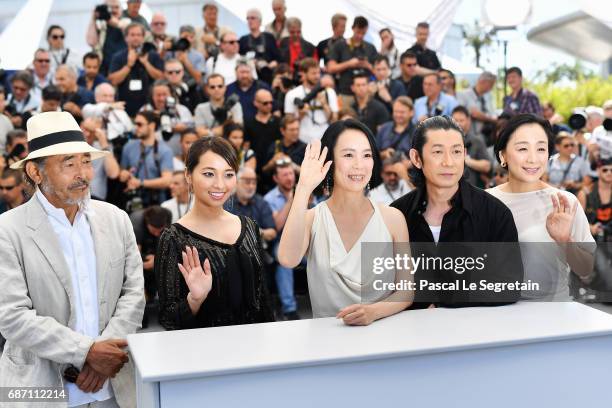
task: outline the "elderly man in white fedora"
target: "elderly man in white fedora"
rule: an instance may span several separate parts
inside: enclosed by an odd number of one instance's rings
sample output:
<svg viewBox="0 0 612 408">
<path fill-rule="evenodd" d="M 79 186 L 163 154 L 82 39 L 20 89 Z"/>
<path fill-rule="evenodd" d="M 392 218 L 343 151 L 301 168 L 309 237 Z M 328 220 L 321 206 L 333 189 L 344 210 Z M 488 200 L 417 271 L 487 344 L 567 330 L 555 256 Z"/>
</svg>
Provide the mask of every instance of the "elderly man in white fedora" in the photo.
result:
<svg viewBox="0 0 612 408">
<path fill-rule="evenodd" d="M 34 403 L 30 406 L 107 407 L 135 407 L 134 369 L 128 358 L 126 336 L 140 328 L 145 302 L 142 263 L 128 215 L 110 204 L 90 199 L 89 187 L 93 174 L 92 161 L 108 154 L 87 144 L 75 119 L 68 112 L 46 112 L 30 118 L 27 123 L 29 154 L 24 160 L 14 163 L 11 167 L 24 169 L 27 180 L 36 186 L 36 192 L 27 203 L 0 215 L 0 331 L 7 341 L 0 362 L 0 387 L 54 387 L 68 395 L 62 403 Z M 27 407 L 29 403 L 16 403 L 17 407 Z"/>
</svg>

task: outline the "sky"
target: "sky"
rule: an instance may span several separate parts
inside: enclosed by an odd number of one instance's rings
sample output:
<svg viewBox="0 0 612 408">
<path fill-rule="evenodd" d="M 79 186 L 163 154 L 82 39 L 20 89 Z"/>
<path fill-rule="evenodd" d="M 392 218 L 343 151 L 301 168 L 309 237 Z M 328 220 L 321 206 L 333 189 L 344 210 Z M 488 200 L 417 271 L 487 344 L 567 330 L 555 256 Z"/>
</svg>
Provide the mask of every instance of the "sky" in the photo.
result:
<svg viewBox="0 0 612 408">
<path fill-rule="evenodd" d="M 530 29 L 543 23 L 579 10 L 579 2 L 575 0 L 533 0 L 533 4 L 531 16 L 527 23 L 519 27 L 514 39 L 508 41 L 508 66 L 520 66 L 526 78 L 532 78 L 538 71 L 550 68 L 552 63 L 573 65 L 576 59 L 567 53 L 532 43 L 527 40 L 527 33 Z M 481 16 L 482 0 L 462 0 L 455 16 L 454 23 L 472 25 L 475 19 L 482 20 Z M 494 42 L 487 54 L 481 60 L 481 65 L 485 68 L 495 72 L 498 67 L 503 67 L 503 47 Z M 467 48 L 463 52 L 463 62 L 474 63 L 474 52 Z M 599 74 L 599 65 L 584 61 L 580 61 L 588 68 Z"/>
</svg>

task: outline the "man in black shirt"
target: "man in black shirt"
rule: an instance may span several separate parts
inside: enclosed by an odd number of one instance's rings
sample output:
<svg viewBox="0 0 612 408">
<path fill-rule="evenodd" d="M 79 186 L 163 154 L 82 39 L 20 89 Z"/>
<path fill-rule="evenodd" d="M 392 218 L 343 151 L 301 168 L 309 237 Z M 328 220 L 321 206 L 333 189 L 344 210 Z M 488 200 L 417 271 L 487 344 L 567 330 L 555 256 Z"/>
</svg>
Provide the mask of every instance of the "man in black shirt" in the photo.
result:
<svg viewBox="0 0 612 408">
<path fill-rule="evenodd" d="M 367 125 L 374 134 L 377 134 L 379 126 L 390 120 L 390 114 L 384 105 L 373 97 L 370 97 L 368 87 L 368 76 L 362 73 L 353 77 L 351 89 L 355 97 L 355 102 L 350 106 L 358 114 L 358 120 Z"/>
<path fill-rule="evenodd" d="M 129 48 L 118 52 L 113 57 L 110 65 L 108 78 L 112 84 L 118 88 L 118 100 L 126 102 L 125 111 L 133 117 L 146 102 L 150 86 L 155 80 L 163 78 L 163 62 L 158 54 L 153 50 L 148 51 L 143 47 L 145 32 L 145 27 L 138 23 L 130 23 L 125 30 L 125 38 Z"/>
<path fill-rule="evenodd" d="M 416 31 L 416 43 L 410 48 L 407 50 L 416 54 L 419 67 L 434 71 L 440 69 L 441 65 L 434 50 L 428 49 L 426 44 L 429 36 L 429 24 L 426 22 L 421 22 L 417 24 Z"/>
<path fill-rule="evenodd" d="M 407 222 L 411 245 L 422 243 L 455 243 L 446 247 L 456 251 L 458 243 L 515 243 L 519 240 L 511 211 L 499 200 L 462 179 L 464 173 L 465 143 L 462 129 L 447 116 L 436 116 L 426 120 L 417 127 L 410 152 L 410 158 L 413 165 L 412 176 L 416 189 L 390 204 L 404 213 Z M 523 270 L 518 245 L 502 244 L 495 246 L 483 244 L 483 249 L 495 252 L 495 258 L 490 254 L 488 266 L 483 271 L 459 275 L 453 271 L 434 271 L 434 276 L 415 273 L 415 282 L 425 278 L 446 283 L 460 278 L 469 281 L 483 279 L 499 282 L 523 282 Z M 417 292 L 416 308 L 425 307 L 432 303 L 451 307 L 508 304 L 518 300 L 521 291 L 503 291 L 499 293 L 475 292 L 462 293 L 455 291 L 438 293 L 437 301 L 432 301 L 432 292 Z M 466 244 L 466 249 L 480 249 Z M 424 245 L 430 250 L 437 247 Z M 413 253 L 422 253 L 413 249 Z"/>
<path fill-rule="evenodd" d="M 279 52 L 275 38 L 271 33 L 261 31 L 262 17 L 261 12 L 257 9 L 251 9 L 247 11 L 247 22 L 250 33 L 239 38 L 239 53 L 246 56 L 250 59 L 254 59 L 259 79 L 271 85 L 273 71 L 278 65 L 280 58 Z"/>
<path fill-rule="evenodd" d="M 397 78 L 404 86 L 406 95 L 410 97 L 414 103 L 420 97 L 424 96 L 423 87 L 423 77 L 417 74 L 417 68 L 418 64 L 416 55 L 409 51 L 405 51 L 400 58 L 400 65 L 401 75 Z"/>
<path fill-rule="evenodd" d="M 338 42 L 345 42 L 344 36 L 346 25 L 347 17 L 343 14 L 337 13 L 332 16 L 331 22 L 333 34 L 332 37 L 326 39 L 321 41 L 317 46 L 317 52 L 319 59 L 323 59 L 324 63 L 327 64 L 329 60 L 328 55 L 332 47 Z"/>
<path fill-rule="evenodd" d="M 281 139 L 280 126 L 280 119 L 276 116 L 272 114 L 273 106 L 273 97 L 269 90 L 261 89 L 256 92 L 254 102 L 257 112 L 254 118 L 248 119 L 245 123 L 245 142 L 250 143 L 250 148 L 255 152 L 257 167 L 256 172 L 261 176 L 261 180 L 258 186 L 258 192 L 261 194 L 274 187 L 274 183 L 270 174 L 266 175 L 262 175 L 262 168 L 266 163 L 268 152 L 271 147 L 276 141 Z"/>
<path fill-rule="evenodd" d="M 370 75 L 373 70 L 372 65 L 377 54 L 376 48 L 370 43 L 365 41 L 364 38 L 368 29 L 368 22 L 365 17 L 359 16 L 355 18 L 352 28 L 353 36 L 347 41 L 340 41 L 336 42 L 329 52 L 328 57 L 327 69 L 330 74 L 336 75 L 339 94 L 345 97 L 352 95 L 351 89 L 352 79 L 355 74 L 365 73 Z M 344 97 L 343 100 L 345 107 L 349 105 Z"/>
<path fill-rule="evenodd" d="M 286 115 L 281 119 L 280 127 L 282 138 L 274 142 L 269 148 L 267 157 L 261 170 L 265 173 L 269 173 L 273 172 L 276 166 L 289 163 L 298 174 L 304 158 L 306 144 L 299 140 L 300 122 L 298 118 L 292 115 Z"/>
</svg>

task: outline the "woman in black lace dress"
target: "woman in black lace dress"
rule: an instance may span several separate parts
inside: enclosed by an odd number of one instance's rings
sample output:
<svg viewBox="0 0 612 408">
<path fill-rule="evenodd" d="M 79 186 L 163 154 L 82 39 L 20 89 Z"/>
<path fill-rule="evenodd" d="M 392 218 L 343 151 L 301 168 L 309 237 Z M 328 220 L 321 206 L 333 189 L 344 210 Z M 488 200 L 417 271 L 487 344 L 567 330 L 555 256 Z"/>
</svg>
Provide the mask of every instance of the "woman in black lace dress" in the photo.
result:
<svg viewBox="0 0 612 408">
<path fill-rule="evenodd" d="M 168 330 L 208 327 L 273 321 L 273 315 L 265 288 L 261 240 L 257 224 L 249 218 L 231 214 L 223 209 L 223 204 L 231 195 L 235 185 L 239 162 L 234 149 L 224 138 L 206 137 L 195 142 L 188 152 L 186 163 L 186 177 L 195 199 L 192 209 L 162 234 L 155 259 L 155 272 L 159 279 L 160 324 Z"/>
</svg>

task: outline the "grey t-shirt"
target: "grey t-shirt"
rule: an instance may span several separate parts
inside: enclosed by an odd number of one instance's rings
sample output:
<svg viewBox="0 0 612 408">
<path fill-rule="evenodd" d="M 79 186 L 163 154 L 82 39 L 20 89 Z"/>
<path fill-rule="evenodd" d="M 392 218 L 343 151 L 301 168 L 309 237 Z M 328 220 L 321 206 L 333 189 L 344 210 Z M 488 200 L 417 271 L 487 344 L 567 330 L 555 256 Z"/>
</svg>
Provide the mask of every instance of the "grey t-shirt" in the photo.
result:
<svg viewBox="0 0 612 408">
<path fill-rule="evenodd" d="M 195 126 L 204 126 L 209 129 L 221 125 L 215 118 L 212 111 L 211 102 L 207 102 L 198 104 L 195 110 Z M 228 117 L 231 115 L 233 122 L 241 124 L 243 123 L 243 115 L 242 108 L 240 103 L 236 103 L 228 113 Z"/>
</svg>

